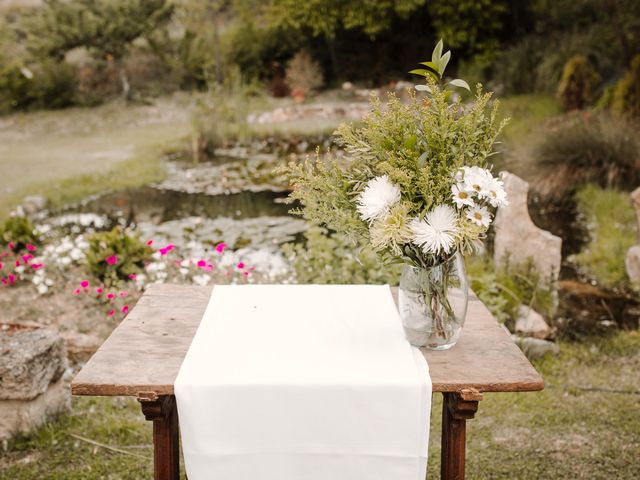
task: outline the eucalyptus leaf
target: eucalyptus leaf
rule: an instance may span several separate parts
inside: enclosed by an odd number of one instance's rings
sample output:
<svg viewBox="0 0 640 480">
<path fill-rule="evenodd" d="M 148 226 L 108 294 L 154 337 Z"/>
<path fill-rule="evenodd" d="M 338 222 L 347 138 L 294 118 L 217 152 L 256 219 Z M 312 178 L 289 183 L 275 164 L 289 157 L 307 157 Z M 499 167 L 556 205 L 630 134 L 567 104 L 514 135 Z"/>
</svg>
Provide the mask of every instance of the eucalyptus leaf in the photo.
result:
<svg viewBox="0 0 640 480">
<path fill-rule="evenodd" d="M 461 79 L 455 79 L 447 83 L 450 85 L 457 87 L 463 88 L 469 91 L 470 91 L 470 88 L 467 82 Z"/>
</svg>

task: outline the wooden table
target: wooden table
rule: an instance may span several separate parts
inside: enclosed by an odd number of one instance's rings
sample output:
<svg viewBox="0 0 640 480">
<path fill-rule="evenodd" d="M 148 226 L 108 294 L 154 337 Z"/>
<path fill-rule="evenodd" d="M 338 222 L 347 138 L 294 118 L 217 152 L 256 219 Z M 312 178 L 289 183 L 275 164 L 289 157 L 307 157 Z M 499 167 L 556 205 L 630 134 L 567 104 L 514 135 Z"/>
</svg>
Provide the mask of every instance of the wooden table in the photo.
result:
<svg viewBox="0 0 640 480">
<path fill-rule="evenodd" d="M 110 396 L 135 396 L 140 403 L 145 418 L 153 422 L 154 468 L 156 480 L 175 480 L 179 478 L 179 441 L 178 420 L 173 385 L 209 300 L 211 288 L 179 285 L 151 285 L 131 312 L 114 331 L 74 379 L 70 387 L 74 395 Z M 471 296 L 466 324 L 458 344 L 448 351 L 421 350 L 428 362 L 434 391 L 443 393 L 441 471 L 441 479 L 463 479 L 465 468 L 465 421 L 473 418 L 484 392 L 518 392 L 543 390 L 542 379 L 504 330 L 475 296 Z"/>
</svg>

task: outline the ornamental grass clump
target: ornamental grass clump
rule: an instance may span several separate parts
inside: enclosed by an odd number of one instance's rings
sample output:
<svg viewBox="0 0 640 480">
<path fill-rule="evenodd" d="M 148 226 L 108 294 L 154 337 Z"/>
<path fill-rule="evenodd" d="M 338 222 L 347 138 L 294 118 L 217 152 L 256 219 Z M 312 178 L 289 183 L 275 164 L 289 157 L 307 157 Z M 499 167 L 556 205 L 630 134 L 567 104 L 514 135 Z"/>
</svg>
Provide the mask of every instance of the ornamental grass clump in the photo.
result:
<svg viewBox="0 0 640 480">
<path fill-rule="evenodd" d="M 497 101 L 490 105 L 491 95 L 478 86 L 473 102 L 466 104 L 452 97 L 452 87 L 468 88 L 466 82 L 456 79 L 443 86 L 442 77 L 451 52 L 443 54 L 441 42 L 434 52 L 431 62 L 422 62 L 426 68 L 412 71 L 426 78 L 426 83 L 415 88 L 420 93 L 411 93 L 408 102 L 404 103 L 392 95 L 385 106 L 376 96 L 371 98 L 371 111 L 359 126 L 343 124 L 336 130 L 337 141 L 348 153 L 346 160 L 314 158 L 300 164 L 289 164 L 290 179 L 294 188 L 290 199 L 301 202 L 303 208 L 295 211 L 314 223 L 345 234 L 354 242 L 371 245 L 385 261 L 407 263 L 417 267 L 428 268 L 446 261 L 458 252 L 470 253 L 479 247 L 493 218 L 492 208 L 508 204 L 501 180 L 493 176 L 489 168 L 497 137 L 506 122 L 497 120 Z"/>
</svg>

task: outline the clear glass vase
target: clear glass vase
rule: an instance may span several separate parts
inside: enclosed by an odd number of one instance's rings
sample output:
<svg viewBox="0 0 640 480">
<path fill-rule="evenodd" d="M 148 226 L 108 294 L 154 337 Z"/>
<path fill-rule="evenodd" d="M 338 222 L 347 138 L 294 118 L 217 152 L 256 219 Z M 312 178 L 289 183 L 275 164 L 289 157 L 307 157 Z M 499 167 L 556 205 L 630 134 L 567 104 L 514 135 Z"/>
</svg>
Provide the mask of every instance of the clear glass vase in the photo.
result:
<svg viewBox="0 0 640 480">
<path fill-rule="evenodd" d="M 446 261 L 429 268 L 423 268 L 405 265 L 401 277 L 399 289 L 399 310 L 407 340 L 413 345 L 438 350 L 445 350 L 454 346 L 458 339 L 466 317 L 468 298 L 468 282 L 463 257 L 459 252 Z"/>
</svg>

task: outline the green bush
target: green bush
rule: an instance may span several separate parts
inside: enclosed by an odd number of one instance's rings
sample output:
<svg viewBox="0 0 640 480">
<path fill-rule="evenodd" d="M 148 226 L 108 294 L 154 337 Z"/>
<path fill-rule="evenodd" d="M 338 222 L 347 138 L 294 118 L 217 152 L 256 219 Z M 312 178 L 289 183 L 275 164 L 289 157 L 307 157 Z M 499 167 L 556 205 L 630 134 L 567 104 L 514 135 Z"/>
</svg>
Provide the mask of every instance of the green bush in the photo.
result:
<svg viewBox="0 0 640 480">
<path fill-rule="evenodd" d="M 117 227 L 108 232 L 99 232 L 92 235 L 88 238 L 89 247 L 86 256 L 89 269 L 95 277 L 108 284 L 128 279 L 131 274 L 141 273 L 146 261 L 150 260 L 153 250 L 134 236 L 129 234 L 121 228 Z M 115 263 L 111 264 L 106 260 L 115 255 Z"/>
<path fill-rule="evenodd" d="M 582 109 L 593 102 L 594 97 L 594 93 L 600 82 L 600 77 L 589 62 L 583 55 L 575 55 L 568 60 L 564 67 L 562 75 L 557 92 L 557 96 L 565 111 L 577 110 Z"/>
<path fill-rule="evenodd" d="M 338 234 L 330 234 L 327 229 L 313 226 L 305 234 L 306 243 L 302 244 L 285 244 L 282 248 L 283 252 L 293 268 L 298 283 L 305 284 L 309 283 L 322 284 L 385 284 L 398 285 L 401 269 L 401 265 L 384 266 L 374 251 L 368 248 L 355 245 L 342 235 Z"/>
<path fill-rule="evenodd" d="M 0 226 L 0 243 L 5 244 L 14 243 L 14 251 L 18 251 L 24 249 L 27 244 L 31 244 L 36 245 L 40 243 L 39 237 L 31 221 L 26 216 L 13 216 L 4 221 Z"/>
<path fill-rule="evenodd" d="M 627 192 L 608 189 L 602 189 L 593 185 L 589 185 L 577 192 L 576 197 L 578 210 L 585 222 L 590 235 L 590 240 L 580 253 L 574 256 L 574 260 L 583 272 L 603 286 L 609 288 L 624 288 L 629 282 L 625 267 L 625 259 L 628 249 L 636 243 L 636 217 Z"/>
<path fill-rule="evenodd" d="M 604 114 L 582 114 L 569 116 L 556 125 L 551 126 L 534 147 L 531 159 L 536 178 L 536 188 L 540 193 L 556 199 L 567 198 L 579 188 L 589 183 L 595 183 L 604 188 L 619 188 L 632 189 L 640 185 L 640 140 L 635 126 L 622 118 L 617 118 Z"/>
<path fill-rule="evenodd" d="M 640 55 L 636 55 L 632 61 L 630 67 L 623 78 L 619 81 L 614 90 L 612 102 L 612 110 L 615 114 L 627 116 L 640 120 Z"/>
<path fill-rule="evenodd" d="M 287 65 L 286 74 L 286 80 L 292 91 L 298 90 L 306 95 L 311 95 L 315 93 L 322 87 L 324 82 L 323 77 L 323 73 L 319 63 L 313 60 L 307 51 L 301 50 L 294 55 Z"/>
<path fill-rule="evenodd" d="M 531 265 L 519 266 L 515 268 L 508 265 L 496 269 L 491 259 L 485 256 L 467 257 L 466 265 L 471 288 L 497 319 L 502 323 L 514 322 L 517 318 L 518 308 L 522 305 L 529 306 L 549 319 L 553 315 L 555 304 L 553 291 L 540 285 L 539 276 Z"/>
<path fill-rule="evenodd" d="M 0 68 L 0 113 L 18 109 L 39 108 L 61 108 L 71 105 L 74 99 L 75 85 L 75 69 L 70 65 L 64 62 L 56 62 L 52 60 L 47 60 L 42 63 L 29 68 L 15 64 Z"/>
</svg>

